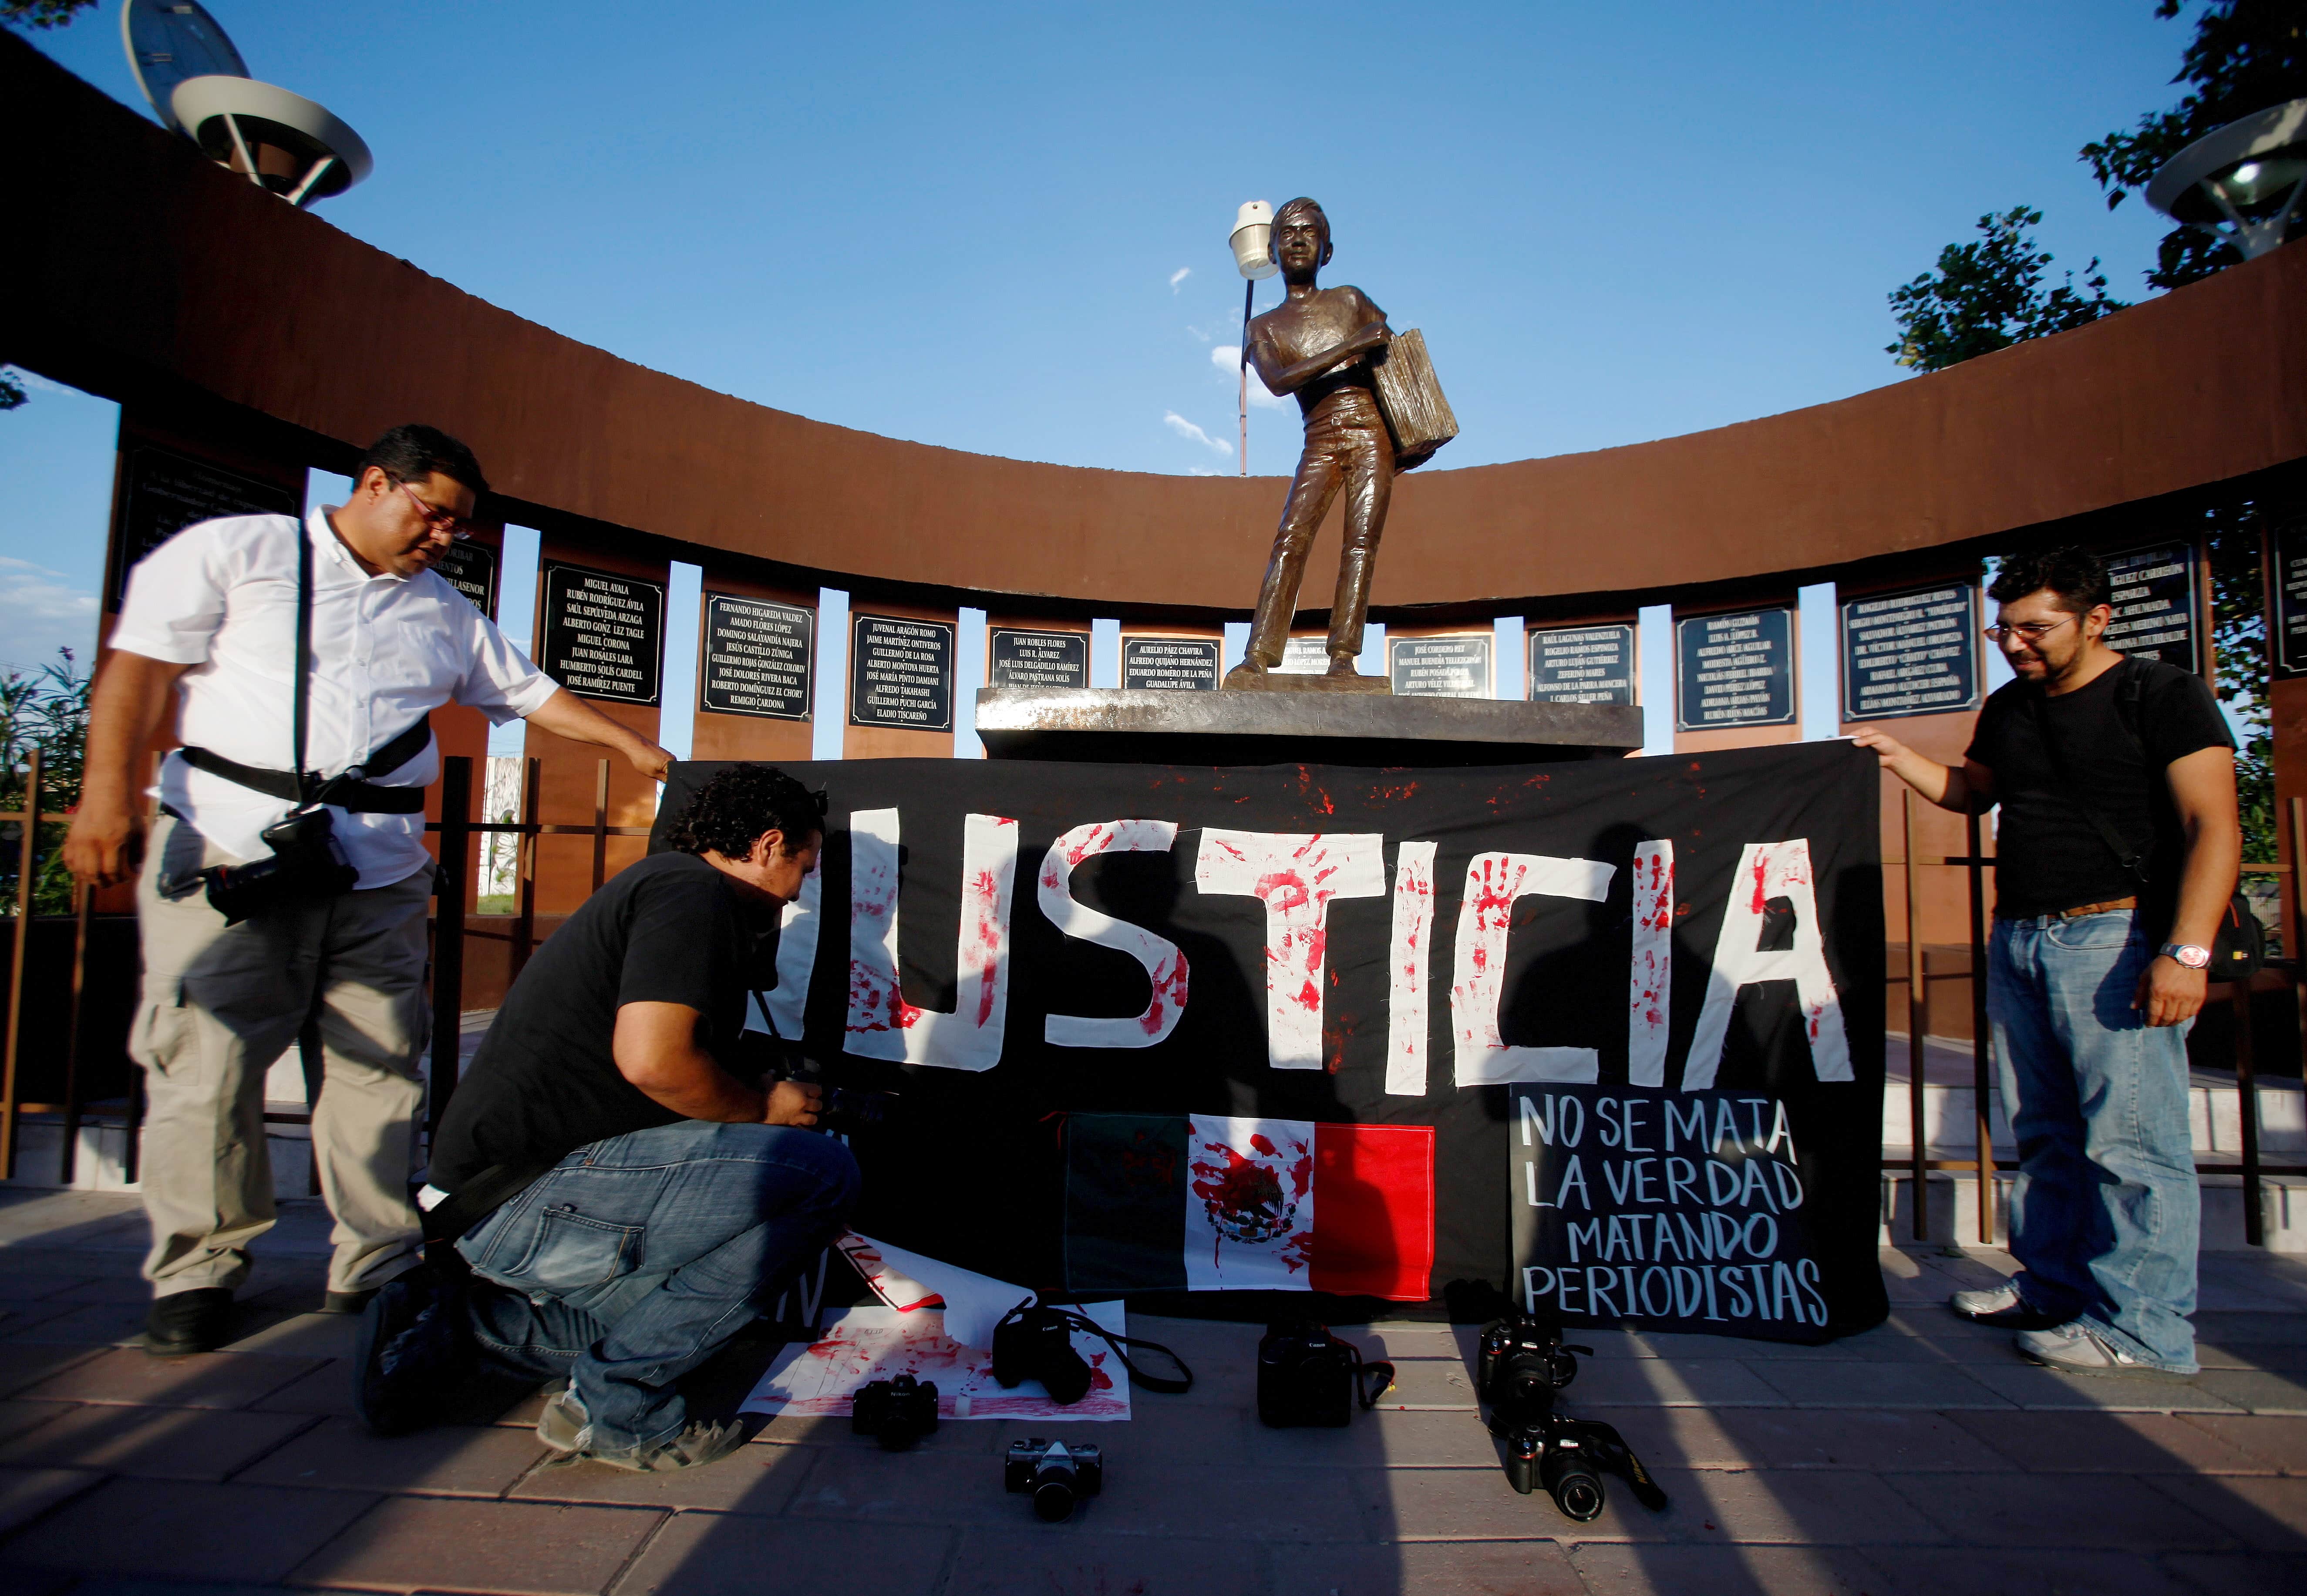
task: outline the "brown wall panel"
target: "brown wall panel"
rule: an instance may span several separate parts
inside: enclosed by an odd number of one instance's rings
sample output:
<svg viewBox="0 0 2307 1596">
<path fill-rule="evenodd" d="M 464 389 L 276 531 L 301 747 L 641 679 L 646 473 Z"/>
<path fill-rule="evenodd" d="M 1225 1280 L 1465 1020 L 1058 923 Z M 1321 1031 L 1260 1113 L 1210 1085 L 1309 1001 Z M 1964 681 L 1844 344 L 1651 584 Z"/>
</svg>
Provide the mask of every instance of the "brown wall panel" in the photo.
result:
<svg viewBox="0 0 2307 1596">
<path fill-rule="evenodd" d="M 858 690 L 855 622 L 860 614 L 938 622 L 955 628 L 954 666 L 958 676 L 959 624 L 956 609 L 872 600 L 856 602 L 845 624 L 850 626 L 843 748 L 844 758 L 949 758 L 955 755 L 956 734 L 951 725 L 942 731 L 920 731 L 856 724 L 850 713 Z M 975 691 L 956 680 L 949 683 L 957 725 L 960 693 Z"/>
<path fill-rule="evenodd" d="M 466 437 L 523 519 L 584 520 L 663 534 L 828 576 L 963 592 L 1053 596 L 1127 610 L 1247 608 L 1283 491 L 1280 478 L 1196 478 L 1066 468 L 965 454 L 811 422 L 649 371 L 524 321 L 264 194 L 13 38 L 0 35 L 0 133 L 14 150 L 71 150 L 71 160 L 21 159 L 0 167 L 5 213 L 43 219 L 9 262 L 12 304 L 39 308 L 12 328 L 12 357 L 45 374 L 113 397 L 200 393 L 276 418 L 339 459 L 392 424 L 420 416 Z M 1387 609 L 1644 590 L 1804 571 L 1994 535 L 2211 483 L 2307 457 L 2307 251 L 2288 248 L 2082 328 L 1838 401 L 1678 438 L 1577 455 L 1407 476 L 1398 485 L 1374 598 Z M 296 337 L 250 338 L 248 305 Z"/>
<path fill-rule="evenodd" d="M 712 642 L 709 633 L 709 602 L 716 593 L 765 599 L 809 610 L 814 617 L 818 610 L 818 593 L 774 584 L 708 568 L 704 572 L 699 605 L 698 706 L 693 718 L 691 758 L 701 760 L 737 759 L 775 762 L 808 760 L 812 753 L 816 637 L 812 636 L 810 671 L 812 704 L 811 717 L 798 720 L 716 712 L 706 708 L 703 686 Z"/>
<path fill-rule="evenodd" d="M 596 815 L 599 765 L 605 757 L 609 764 L 608 825 L 648 828 L 655 818 L 657 787 L 620 755 L 545 731 L 531 722 L 526 726 L 526 754 L 539 760 L 539 817 L 541 823 L 591 825 Z M 539 913 L 567 914 L 590 895 L 594 841 L 583 836 L 545 836 L 537 839 L 536 905 Z M 545 667 L 545 570 L 555 564 L 569 564 L 632 576 L 664 586 L 668 578 L 667 562 L 635 558 L 595 545 L 577 545 L 546 536 L 540 543 L 533 656 Z M 589 698 L 586 700 L 605 715 L 655 742 L 660 732 L 660 708 Z M 611 837 L 607 843 L 605 879 L 645 855 L 646 837 Z"/>
</svg>

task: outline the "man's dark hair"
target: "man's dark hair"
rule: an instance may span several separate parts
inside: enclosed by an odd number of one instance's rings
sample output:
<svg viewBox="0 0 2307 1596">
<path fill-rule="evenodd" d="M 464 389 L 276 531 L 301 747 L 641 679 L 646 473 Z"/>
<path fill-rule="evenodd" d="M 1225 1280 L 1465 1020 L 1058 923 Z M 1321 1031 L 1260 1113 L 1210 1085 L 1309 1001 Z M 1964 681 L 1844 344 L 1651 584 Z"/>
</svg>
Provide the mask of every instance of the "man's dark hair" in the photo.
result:
<svg viewBox="0 0 2307 1596">
<path fill-rule="evenodd" d="M 799 782 L 771 765 L 739 762 L 716 773 L 698 788 L 667 837 L 671 848 L 699 856 L 711 851 L 736 860 L 750 856 L 761 836 L 773 829 L 782 833 L 785 853 L 793 852 L 823 832 L 823 795 L 810 794 Z"/>
<path fill-rule="evenodd" d="M 2052 550 L 2004 556 L 1987 595 L 1995 603 L 2010 603 L 2046 588 L 2056 596 L 2060 608 L 2079 615 L 2110 601 L 2110 583 L 2103 560 L 2090 550 L 2072 545 Z"/>
<path fill-rule="evenodd" d="M 408 424 L 395 427 L 382 435 L 365 451 L 353 475 L 356 481 L 371 467 L 378 468 L 394 484 L 419 484 L 436 472 L 463 485 L 477 495 L 488 492 L 488 484 L 468 446 L 436 428 L 419 424 Z"/>
</svg>

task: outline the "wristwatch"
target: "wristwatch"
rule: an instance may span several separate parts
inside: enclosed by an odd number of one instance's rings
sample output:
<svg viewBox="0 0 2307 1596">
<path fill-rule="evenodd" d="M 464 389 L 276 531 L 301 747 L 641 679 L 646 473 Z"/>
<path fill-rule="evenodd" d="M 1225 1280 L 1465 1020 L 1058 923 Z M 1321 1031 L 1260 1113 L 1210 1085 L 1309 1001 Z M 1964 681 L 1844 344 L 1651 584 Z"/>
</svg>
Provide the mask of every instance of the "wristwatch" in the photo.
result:
<svg viewBox="0 0 2307 1596">
<path fill-rule="evenodd" d="M 2166 942 L 2159 950 L 2160 954 L 2170 957 L 2183 967 L 2193 970 L 2206 969 L 2211 959 L 2211 951 L 2204 947 Z"/>
</svg>

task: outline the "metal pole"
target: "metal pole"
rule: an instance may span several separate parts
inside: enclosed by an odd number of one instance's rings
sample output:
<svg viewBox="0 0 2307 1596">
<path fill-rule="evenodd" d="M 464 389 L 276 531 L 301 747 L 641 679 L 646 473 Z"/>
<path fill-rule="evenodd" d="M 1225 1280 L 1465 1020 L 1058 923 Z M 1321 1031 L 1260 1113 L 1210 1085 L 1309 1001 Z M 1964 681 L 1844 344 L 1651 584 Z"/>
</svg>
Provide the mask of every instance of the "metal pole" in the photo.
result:
<svg viewBox="0 0 2307 1596">
<path fill-rule="evenodd" d="M 37 872 L 38 829 L 41 785 L 41 751 L 36 744 L 26 751 L 27 765 L 19 843 L 15 931 L 11 958 L 8 1017 L 4 1063 L 0 1063 L 0 1179 L 13 1179 L 16 1172 L 16 1146 L 19 1115 L 18 1083 L 23 1008 L 25 966 L 31 918 L 32 886 Z"/>
<path fill-rule="evenodd" d="M 65 1076 L 64 1141 L 60 1162 L 60 1182 L 68 1188 L 75 1180 L 77 1146 L 83 1113 L 81 1076 L 84 1043 L 85 980 L 88 945 L 91 929 L 94 888 L 81 885 L 77 893 L 74 940 L 71 972 Z"/>
<path fill-rule="evenodd" d="M 460 1068 L 461 1012 L 465 919 L 473 871 L 469 854 L 473 762 L 469 756 L 452 756 L 443 760 L 440 841 L 440 878 L 433 953 L 433 1030 L 427 1129 L 435 1132 L 456 1088 Z"/>
<path fill-rule="evenodd" d="M 2260 1247 L 2265 1244 L 2262 1204 L 2260 1143 L 2254 1062 L 2251 1045 L 2250 982 L 2246 980 L 2230 982 L 2230 999 L 2234 1033 L 2233 1045 L 2236 1068 L 2245 1240 L 2248 1246 Z"/>
<path fill-rule="evenodd" d="M 1967 865 L 1968 893 L 1976 1150 L 1979 1241 L 1991 1247 L 1994 1235 L 1996 1201 L 1995 1165 L 1991 1138 L 1991 1040 L 1986 1001 L 1987 963 L 1985 947 L 1983 840 L 1981 819 L 1976 812 L 1967 815 Z"/>
<path fill-rule="evenodd" d="M 1245 305 L 1242 321 L 1241 342 L 1239 355 L 1239 403 L 1240 452 L 1239 457 L 1240 475 L 1246 477 L 1248 474 L 1247 450 L 1247 402 L 1248 326 L 1254 300 L 1255 279 L 1245 281 Z"/>
<path fill-rule="evenodd" d="M 535 889 L 539 835 L 539 802 L 540 767 L 538 759 L 531 756 L 525 760 L 521 801 L 522 823 L 519 836 L 517 910 L 510 947 L 508 984 L 519 977 L 534 947 Z"/>
<path fill-rule="evenodd" d="M 596 810 L 594 819 L 591 890 L 598 892 L 605 880 L 605 855 L 608 835 L 608 811 L 611 774 L 611 760 L 605 759 L 598 761 L 596 778 Z"/>
<path fill-rule="evenodd" d="M 1910 1080 L 1909 1084 L 1913 1239 L 1919 1243 L 1927 1240 L 1927 1179 L 1925 1090 L 1926 1009 L 1925 969 L 1919 925 L 1914 793 L 1902 788 L 1903 861 L 1908 960 Z"/>
</svg>

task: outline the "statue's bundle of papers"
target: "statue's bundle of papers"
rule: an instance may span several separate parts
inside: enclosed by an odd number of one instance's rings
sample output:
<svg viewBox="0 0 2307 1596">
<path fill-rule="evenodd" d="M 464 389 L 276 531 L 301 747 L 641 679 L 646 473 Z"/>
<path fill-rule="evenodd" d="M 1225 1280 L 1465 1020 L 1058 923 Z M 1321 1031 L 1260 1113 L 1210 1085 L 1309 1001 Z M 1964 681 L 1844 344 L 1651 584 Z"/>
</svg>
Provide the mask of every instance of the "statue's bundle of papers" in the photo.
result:
<svg viewBox="0 0 2307 1596">
<path fill-rule="evenodd" d="M 1415 328 L 1395 335 L 1388 347 L 1373 357 L 1376 396 L 1394 440 L 1397 471 L 1406 471 L 1424 463 L 1460 432 L 1453 412 L 1436 378 L 1421 332 Z"/>
</svg>

